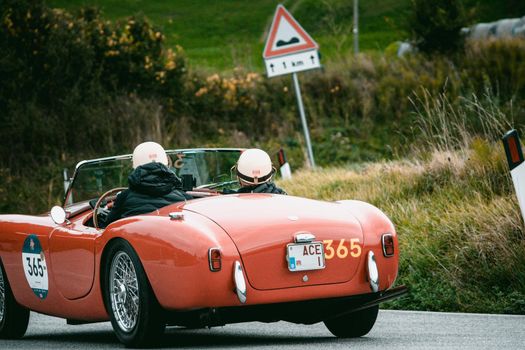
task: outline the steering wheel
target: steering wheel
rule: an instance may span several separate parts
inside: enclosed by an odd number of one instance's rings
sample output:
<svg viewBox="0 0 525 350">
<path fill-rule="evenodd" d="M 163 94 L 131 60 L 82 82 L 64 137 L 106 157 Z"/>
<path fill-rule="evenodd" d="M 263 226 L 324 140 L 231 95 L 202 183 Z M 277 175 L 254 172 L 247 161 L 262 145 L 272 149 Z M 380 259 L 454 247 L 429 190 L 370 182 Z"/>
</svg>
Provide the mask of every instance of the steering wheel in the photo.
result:
<svg viewBox="0 0 525 350">
<path fill-rule="evenodd" d="M 104 200 L 107 197 L 111 195 L 119 192 L 128 188 L 124 187 L 118 187 L 110 190 L 109 190 L 100 196 L 95 205 L 93 209 L 93 222 L 95 229 L 99 229 L 98 224 L 98 219 L 97 215 L 99 208 L 101 204 Z"/>
</svg>

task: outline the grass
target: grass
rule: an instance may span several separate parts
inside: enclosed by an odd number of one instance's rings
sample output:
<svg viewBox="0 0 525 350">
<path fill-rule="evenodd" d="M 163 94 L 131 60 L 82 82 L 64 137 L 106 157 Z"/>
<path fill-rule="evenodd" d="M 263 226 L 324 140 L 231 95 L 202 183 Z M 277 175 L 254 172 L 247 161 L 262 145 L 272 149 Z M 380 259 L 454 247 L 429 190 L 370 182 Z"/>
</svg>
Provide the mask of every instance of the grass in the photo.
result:
<svg viewBox="0 0 525 350">
<path fill-rule="evenodd" d="M 324 63 L 326 64 L 351 54 L 353 46 L 352 30 L 353 12 L 352 1 L 334 0 L 294 0 L 282 1 L 270 0 L 248 1 L 237 0 L 223 1 L 183 0 L 171 1 L 165 0 L 48 0 L 49 6 L 74 10 L 82 6 L 98 6 L 108 19 L 116 20 L 138 14 L 145 15 L 166 34 L 166 41 L 169 46 L 180 45 L 184 48 L 190 60 L 190 65 L 199 69 L 231 71 L 235 66 L 242 66 L 249 70 L 263 71 L 262 53 L 265 37 L 277 4 L 282 2 L 310 34 L 319 42 Z M 397 40 L 405 40 L 408 36 L 406 29 L 406 17 L 410 10 L 411 0 L 360 0 L 360 49 L 367 52 L 382 52 L 388 45 Z M 474 21 L 480 20 L 487 21 L 510 16 L 525 16 L 525 6 L 516 0 L 505 0 L 501 2 L 486 0 L 467 0 L 465 3 Z"/>
<path fill-rule="evenodd" d="M 278 182 L 289 194 L 325 200 L 357 199 L 372 203 L 386 213 L 396 226 L 400 241 L 400 271 L 397 284 L 406 284 L 411 291 L 408 297 L 385 305 L 386 307 L 422 310 L 525 314 L 525 238 L 523 222 L 506 163 L 503 147 L 497 140 L 508 127 L 508 119 L 493 105 L 484 105 L 475 96 L 454 108 L 444 97 L 420 99 L 419 126 L 425 142 L 404 159 L 354 165 L 350 168 L 334 168 L 315 171 L 302 170 L 294 174 L 293 180 Z M 487 125 L 482 132 L 473 133 L 466 116 L 476 110 L 482 124 Z"/>
<path fill-rule="evenodd" d="M 474 148 L 466 152 L 434 152 L 427 161 L 412 160 L 396 161 L 365 165 L 359 170 L 339 168 L 322 170 L 318 172 L 301 171 L 295 174 L 293 181 L 279 182 L 290 194 L 328 200 L 357 199 L 373 203 L 387 214 L 395 224 L 399 235 L 401 256 L 398 283 L 407 285 L 412 291 L 408 297 L 387 306 L 397 308 L 422 310 L 502 313 L 525 313 L 525 239 L 518 205 L 510 187 L 508 177 L 503 173 L 497 173 L 504 167 L 502 146 L 484 144 L 497 162 L 493 164 L 481 162 L 473 170 L 472 158 L 480 157 L 480 151 Z M 490 187 L 495 175 L 501 181 L 496 189 Z"/>
</svg>

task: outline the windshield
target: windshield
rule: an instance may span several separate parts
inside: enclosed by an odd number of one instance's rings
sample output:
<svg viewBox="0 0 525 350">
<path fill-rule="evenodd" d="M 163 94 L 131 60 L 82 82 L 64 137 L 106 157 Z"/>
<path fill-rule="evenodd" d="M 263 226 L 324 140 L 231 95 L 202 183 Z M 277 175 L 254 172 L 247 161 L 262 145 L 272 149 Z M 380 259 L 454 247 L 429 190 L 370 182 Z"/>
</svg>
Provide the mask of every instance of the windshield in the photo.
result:
<svg viewBox="0 0 525 350">
<path fill-rule="evenodd" d="M 208 188 L 220 190 L 227 188 L 231 189 L 238 188 L 236 178 L 230 169 L 236 164 L 242 150 L 234 149 L 195 149 L 193 150 L 177 150 L 167 151 L 171 169 L 180 177 L 186 174 L 191 174 L 195 180 L 195 188 Z M 72 182 L 66 194 L 65 204 L 68 205 L 100 197 L 104 192 L 117 187 L 128 187 L 128 177 L 132 170 L 131 154 L 126 156 L 112 157 L 83 162 L 78 165 Z"/>
</svg>

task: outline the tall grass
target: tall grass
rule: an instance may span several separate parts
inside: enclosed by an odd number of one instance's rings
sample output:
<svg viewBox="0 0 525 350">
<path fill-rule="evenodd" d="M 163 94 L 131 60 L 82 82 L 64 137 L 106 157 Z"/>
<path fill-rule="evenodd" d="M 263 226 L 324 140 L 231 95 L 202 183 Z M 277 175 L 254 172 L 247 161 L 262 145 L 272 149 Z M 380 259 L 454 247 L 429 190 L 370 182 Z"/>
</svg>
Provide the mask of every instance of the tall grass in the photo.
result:
<svg viewBox="0 0 525 350">
<path fill-rule="evenodd" d="M 382 209 L 393 221 L 399 234 L 401 256 L 398 283 L 408 285 L 411 291 L 408 297 L 385 305 L 387 307 L 424 310 L 508 313 L 525 313 L 525 237 L 523 223 L 504 157 L 503 147 L 497 141 L 511 122 L 488 96 L 484 102 L 475 96 L 454 105 L 444 96 L 433 96 L 426 92 L 413 101 L 417 108 L 421 136 L 419 144 L 406 159 L 362 164 L 349 168 L 324 169 L 317 171 L 301 171 L 295 174 L 293 180 L 281 181 L 280 185 L 293 195 L 329 200 L 356 199 L 367 201 Z M 471 113 L 478 115 L 481 129 L 471 125 Z"/>
<path fill-rule="evenodd" d="M 465 97 L 461 96 L 453 103 L 447 93 L 441 93 L 436 96 L 432 94 L 425 88 L 421 94 L 408 97 L 415 108 L 415 112 L 418 116 L 417 123 L 420 139 L 424 141 L 423 146 L 434 150 L 447 151 L 468 148 L 474 137 L 479 137 L 485 140 L 492 141 L 499 140 L 502 135 L 514 125 L 511 105 L 508 115 L 503 112 L 497 102 L 497 98 L 487 89 L 481 99 L 475 94 Z M 416 143 L 419 147 L 422 143 Z"/>
</svg>

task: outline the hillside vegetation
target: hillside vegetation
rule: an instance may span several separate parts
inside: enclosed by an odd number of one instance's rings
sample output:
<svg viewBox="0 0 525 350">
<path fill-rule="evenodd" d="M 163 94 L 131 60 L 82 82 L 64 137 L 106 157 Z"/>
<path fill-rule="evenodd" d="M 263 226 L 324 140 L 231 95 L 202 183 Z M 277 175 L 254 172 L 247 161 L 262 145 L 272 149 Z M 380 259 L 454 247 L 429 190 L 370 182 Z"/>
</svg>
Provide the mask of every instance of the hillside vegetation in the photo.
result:
<svg viewBox="0 0 525 350">
<path fill-rule="evenodd" d="M 489 110 L 482 108 L 474 101 L 469 101 L 453 116 L 450 109 L 437 104 L 431 106 L 420 125 L 430 143 L 413 153 L 411 157 L 400 160 L 361 164 L 351 168 L 328 168 L 313 172 L 304 170 L 294 174 L 293 180 L 282 181 L 278 184 L 291 194 L 316 199 L 330 200 L 357 199 L 372 203 L 386 213 L 395 223 L 400 242 L 400 269 L 397 283 L 408 285 L 411 293 L 405 298 L 384 305 L 385 307 L 424 310 L 503 313 L 525 313 L 525 237 L 523 222 L 508 170 L 502 145 L 495 141 L 508 124 L 506 117 L 495 109 Z M 472 136 L 465 127 L 464 108 L 480 108 L 480 117 L 487 127 L 484 135 Z"/>
<path fill-rule="evenodd" d="M 509 128 L 525 129 L 525 40 L 488 41 L 471 43 L 451 57 L 415 55 L 399 58 L 377 54 L 343 55 L 324 69 L 301 74 L 301 84 L 317 163 L 321 169 L 315 172 L 299 171 L 293 181 L 280 184 L 293 194 L 322 199 L 354 198 L 370 201 L 391 216 L 398 229 L 403 253 L 399 282 L 411 286 L 411 296 L 393 304 L 407 308 L 524 313 L 524 232 L 498 139 Z M 72 169 L 77 161 L 88 158 L 130 153 L 135 145 L 146 140 L 154 140 L 169 148 L 204 147 L 260 147 L 272 154 L 283 146 L 294 171 L 305 166 L 305 149 L 290 77 L 267 79 L 260 72 L 238 67 L 221 73 L 187 69 L 190 59 L 157 25 L 141 15 L 112 22 L 94 8 L 71 11 L 50 8 L 41 0 L 2 0 L 0 4 L 0 120 L 0 159 L 0 213 L 42 213 L 62 201 L 62 168 Z M 298 16 L 304 7 L 348 3 L 303 1 L 288 5 Z M 198 24 L 216 24 L 215 16 L 199 19 L 183 14 Z M 400 16 L 396 6 L 405 2 L 376 1 Z M 167 2 L 136 1 L 144 11 Z M 114 19 L 124 15 L 127 9 L 107 0 L 104 5 L 115 4 Z M 272 14 L 275 3 L 261 1 L 251 7 L 267 6 Z M 215 32 L 232 31 L 218 24 Z M 230 1 L 228 6 L 241 6 L 241 1 Z M 212 59 L 207 67 L 220 67 Z M 156 11 L 169 13 L 164 5 Z M 307 14 L 317 15 L 320 11 L 308 10 Z M 224 24 L 235 18 L 223 17 Z"/>
<path fill-rule="evenodd" d="M 393 308 L 440 311 L 525 314 L 525 238 L 522 219 L 516 199 L 505 171 L 501 145 L 489 144 L 477 139 L 468 151 L 458 152 L 432 152 L 426 160 L 415 159 L 368 164 L 357 170 L 338 168 L 323 169 L 317 172 L 301 171 L 295 174 L 292 181 L 280 183 L 290 194 L 324 200 L 358 199 L 372 203 L 384 211 L 395 223 L 400 242 L 400 267 L 397 285 L 406 284 L 410 289 L 409 296 L 383 306 Z"/>
<path fill-rule="evenodd" d="M 301 24 L 320 44 L 324 65 L 342 60 L 353 52 L 352 41 L 353 2 L 345 0 L 289 0 L 285 1 L 269 0 L 248 1 L 242 0 L 218 1 L 194 0 L 137 0 L 133 1 L 117 0 L 47 0 L 50 6 L 74 11 L 83 6 L 98 6 L 110 20 L 122 20 L 131 15 L 143 15 L 150 19 L 165 35 L 168 46 L 180 45 L 185 49 L 191 67 L 198 69 L 231 71 L 236 67 L 262 72 L 263 68 L 262 54 L 266 31 L 269 27 L 277 4 L 282 3 L 287 7 Z M 360 0 L 360 48 L 369 53 L 380 53 L 394 41 L 407 39 L 407 17 L 411 7 L 411 0 Z M 520 17 L 525 15 L 525 3 L 515 0 L 467 0 L 463 2 L 468 10 L 470 21 L 490 21 L 507 17 Z"/>
</svg>

